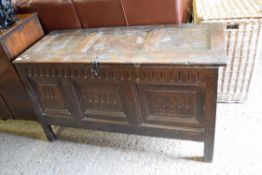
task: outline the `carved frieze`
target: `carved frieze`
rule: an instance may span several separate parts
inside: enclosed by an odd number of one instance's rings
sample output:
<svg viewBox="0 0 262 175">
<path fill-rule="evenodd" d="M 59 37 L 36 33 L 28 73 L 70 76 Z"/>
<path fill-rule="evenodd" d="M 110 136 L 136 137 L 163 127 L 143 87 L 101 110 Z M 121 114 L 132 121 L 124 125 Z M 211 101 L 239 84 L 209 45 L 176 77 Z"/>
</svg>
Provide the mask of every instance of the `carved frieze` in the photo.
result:
<svg viewBox="0 0 262 175">
<path fill-rule="evenodd" d="M 130 81 L 132 80 L 146 82 L 162 82 L 184 84 L 206 84 L 207 80 L 208 70 L 204 71 L 200 69 L 196 69 L 174 68 L 166 66 L 166 67 L 157 66 L 153 67 L 137 66 L 138 65 L 130 66 L 126 66 L 121 67 L 117 66 L 97 66 L 95 69 L 93 65 L 87 65 L 79 67 L 75 66 L 68 67 L 51 65 L 48 66 L 36 65 L 32 66 L 28 66 L 24 69 L 28 77 L 37 77 L 42 78 L 46 77 L 51 78 L 59 78 L 82 79 L 105 80 L 111 80 L 120 81 L 118 80 Z"/>
</svg>

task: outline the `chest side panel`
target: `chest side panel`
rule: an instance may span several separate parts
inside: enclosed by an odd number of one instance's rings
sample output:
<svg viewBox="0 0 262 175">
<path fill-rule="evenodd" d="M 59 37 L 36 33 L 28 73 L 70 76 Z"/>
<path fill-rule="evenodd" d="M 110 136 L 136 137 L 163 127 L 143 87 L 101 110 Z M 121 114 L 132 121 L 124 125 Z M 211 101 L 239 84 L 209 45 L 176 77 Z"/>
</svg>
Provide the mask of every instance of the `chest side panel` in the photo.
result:
<svg viewBox="0 0 262 175">
<path fill-rule="evenodd" d="M 9 59 L 12 59 L 19 55 L 20 53 L 30 46 L 37 40 L 41 38 L 44 34 L 43 30 L 36 16 L 33 16 L 28 19 L 27 19 L 20 24 L 11 32 L 6 36 L 4 38 L 2 42 L 4 47 L 7 51 Z"/>
</svg>

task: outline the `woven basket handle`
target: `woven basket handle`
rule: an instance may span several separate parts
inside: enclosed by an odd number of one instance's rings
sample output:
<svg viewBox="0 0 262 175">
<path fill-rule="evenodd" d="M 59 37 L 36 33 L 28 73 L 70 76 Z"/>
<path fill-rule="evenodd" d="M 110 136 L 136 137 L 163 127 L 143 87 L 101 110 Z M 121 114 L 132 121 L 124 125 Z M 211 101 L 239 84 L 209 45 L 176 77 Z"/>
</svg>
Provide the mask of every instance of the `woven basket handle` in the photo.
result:
<svg viewBox="0 0 262 175">
<path fill-rule="evenodd" d="M 231 29 L 232 30 L 233 29 L 238 30 L 239 28 L 239 24 L 227 24 L 226 29 Z"/>
</svg>

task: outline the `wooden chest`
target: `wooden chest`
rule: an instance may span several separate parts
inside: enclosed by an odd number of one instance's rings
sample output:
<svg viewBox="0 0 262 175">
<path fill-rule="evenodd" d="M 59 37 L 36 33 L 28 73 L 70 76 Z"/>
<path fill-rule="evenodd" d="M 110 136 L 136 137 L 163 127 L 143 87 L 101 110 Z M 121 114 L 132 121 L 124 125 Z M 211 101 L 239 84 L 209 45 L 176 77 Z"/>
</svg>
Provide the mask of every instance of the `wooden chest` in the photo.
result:
<svg viewBox="0 0 262 175">
<path fill-rule="evenodd" d="M 223 26 L 215 24 L 212 25 L 150 26 L 110 28 L 82 30 L 69 30 L 52 32 L 16 59 L 14 63 L 28 90 L 35 106 L 35 110 L 49 140 L 55 140 L 55 135 L 50 126 L 55 125 L 84 128 L 107 131 L 154 136 L 195 140 L 205 142 L 205 161 L 212 161 L 215 123 L 218 66 L 225 64 Z"/>
<path fill-rule="evenodd" d="M 17 56 L 32 45 L 41 38 L 44 34 L 41 26 L 39 22 L 36 14 L 28 14 L 24 15 L 18 15 L 19 20 L 13 25 L 9 28 L 5 30 L 0 30 L 0 119 L 36 119 L 31 101 L 28 96 L 28 95 L 19 78 L 19 77 L 12 64 L 12 62 L 16 56 Z"/>
</svg>

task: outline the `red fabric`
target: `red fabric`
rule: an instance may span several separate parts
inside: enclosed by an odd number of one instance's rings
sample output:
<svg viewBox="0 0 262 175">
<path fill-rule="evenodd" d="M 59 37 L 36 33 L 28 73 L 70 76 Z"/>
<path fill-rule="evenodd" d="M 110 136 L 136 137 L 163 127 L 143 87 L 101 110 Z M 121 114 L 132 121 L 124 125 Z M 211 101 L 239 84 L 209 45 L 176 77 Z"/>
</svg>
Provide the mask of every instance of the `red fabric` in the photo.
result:
<svg viewBox="0 0 262 175">
<path fill-rule="evenodd" d="M 113 26 L 134 25 L 157 24 L 175 24 L 183 22 L 188 22 L 192 11 L 192 0 L 12 0 L 14 6 L 18 9 L 19 13 L 27 13 L 38 12 L 39 17 L 45 31 L 49 31 L 59 29 L 73 29 L 78 28 L 101 27 Z"/>
<path fill-rule="evenodd" d="M 92 27 L 97 27 L 116 26 L 121 26 L 126 25 L 126 23 L 123 11 L 120 0 L 91 0 L 74 0 L 74 3 L 81 22 L 83 27 L 85 28 Z"/>
<path fill-rule="evenodd" d="M 73 3 L 71 0 L 23 0 L 26 1 L 18 5 L 18 9 L 19 13 L 28 13 L 37 12 L 42 25 L 43 25 L 44 30 L 48 32 L 52 30 L 63 29 L 68 29 L 81 28 L 81 24 L 80 22 Z"/>
</svg>

